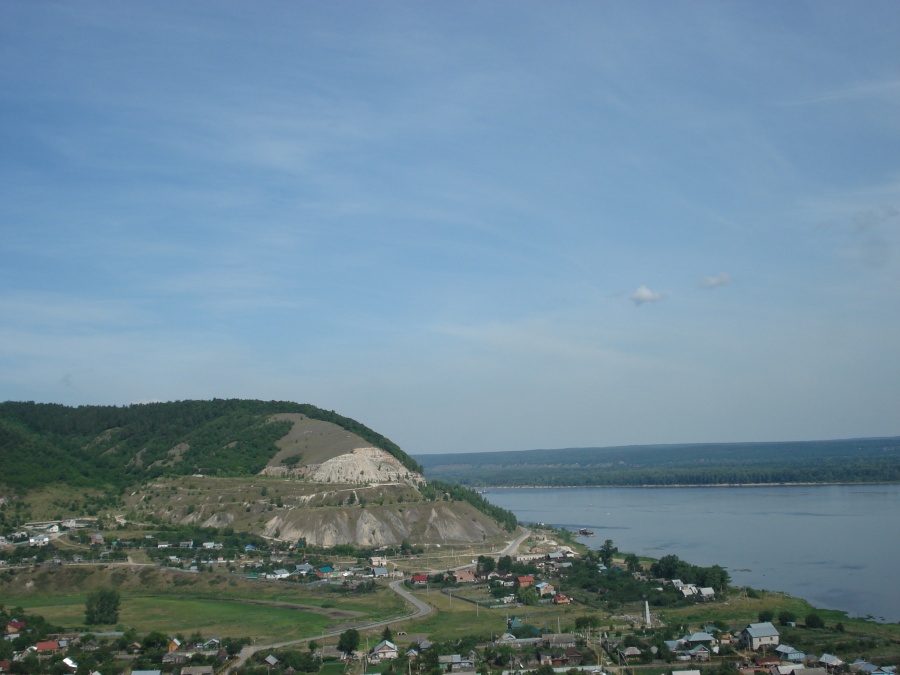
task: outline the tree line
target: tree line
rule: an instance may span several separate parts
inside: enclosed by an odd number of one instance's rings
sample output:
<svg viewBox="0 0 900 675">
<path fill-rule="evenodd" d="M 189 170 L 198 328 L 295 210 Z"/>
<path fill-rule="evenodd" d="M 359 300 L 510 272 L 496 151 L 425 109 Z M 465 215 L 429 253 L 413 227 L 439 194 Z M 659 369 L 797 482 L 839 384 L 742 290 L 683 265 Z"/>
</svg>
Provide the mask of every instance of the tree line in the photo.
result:
<svg viewBox="0 0 900 675">
<path fill-rule="evenodd" d="M 788 461 L 766 465 L 762 464 L 689 466 L 576 468 L 554 467 L 512 467 L 482 468 L 475 470 L 447 468 L 436 473 L 442 480 L 453 481 L 472 487 L 489 486 L 624 486 L 673 486 L 696 485 L 702 486 L 750 484 L 831 483 L 900 483 L 900 455 L 891 457 L 850 459 L 826 459 L 815 461 Z"/>
<path fill-rule="evenodd" d="M 392 454 L 409 470 L 421 472 L 422 466 L 388 439 L 355 420 L 310 405 L 286 402 L 231 399 L 215 399 L 208 401 L 182 401 L 121 406 L 69 406 L 28 402 L 0 402 L 0 463 L 4 468 L 3 483 L 11 487 L 24 489 L 57 481 L 86 487 L 125 486 L 163 475 L 201 473 L 224 476 L 249 475 L 260 471 L 277 451 L 276 442 L 289 431 L 290 422 L 268 422 L 270 416 L 277 413 L 294 412 L 335 424 Z M 171 452 L 176 446 L 182 449 L 177 462 Z"/>
<path fill-rule="evenodd" d="M 505 529 L 510 532 L 514 531 L 518 525 L 517 518 L 512 512 L 493 504 L 476 492 L 462 485 L 450 483 L 438 480 L 431 480 L 426 486 L 421 486 L 420 490 L 425 498 L 433 501 L 445 498 L 449 500 L 465 502 L 502 524 Z"/>
</svg>

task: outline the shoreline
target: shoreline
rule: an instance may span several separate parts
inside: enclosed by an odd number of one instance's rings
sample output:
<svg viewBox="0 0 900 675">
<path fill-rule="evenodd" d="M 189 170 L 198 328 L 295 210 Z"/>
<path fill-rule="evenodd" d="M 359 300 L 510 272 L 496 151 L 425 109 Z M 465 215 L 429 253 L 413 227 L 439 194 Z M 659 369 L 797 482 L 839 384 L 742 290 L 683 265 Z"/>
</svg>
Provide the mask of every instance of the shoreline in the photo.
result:
<svg viewBox="0 0 900 675">
<path fill-rule="evenodd" d="M 873 517 L 882 508 L 892 529 L 897 525 L 898 484 L 885 481 L 874 483 L 805 483 L 651 486 L 551 486 L 565 495 L 532 486 L 498 486 L 483 497 L 511 511 L 523 522 L 541 522 L 570 531 L 574 540 L 595 550 L 609 537 L 619 549 L 657 560 L 673 552 L 692 564 L 707 565 L 715 563 L 729 571 L 734 586 L 748 586 L 757 590 L 776 590 L 804 600 L 817 609 L 843 612 L 850 618 L 868 618 L 876 623 L 900 623 L 896 602 L 896 588 L 884 588 L 876 580 L 893 577 L 890 560 L 900 549 Z M 809 533 L 802 541 L 768 550 L 767 538 L 763 533 L 769 525 Z M 820 544 L 839 532 L 844 542 L 842 554 Z M 883 552 L 864 561 L 847 552 L 854 548 Z M 594 532 L 595 537 L 583 540 L 576 531 L 583 527 Z M 682 529 L 683 523 L 703 521 L 703 527 Z M 599 487 L 631 487 L 627 490 L 603 490 Z M 694 488 L 662 491 L 660 487 Z M 758 488 L 743 490 L 727 490 L 733 487 Z M 814 489 L 819 485 L 840 489 Z M 702 490 L 697 487 L 714 487 L 719 489 Z"/>
<path fill-rule="evenodd" d="M 755 487 L 797 487 L 826 486 L 862 486 L 885 485 L 896 485 L 900 482 L 890 481 L 874 481 L 872 482 L 781 482 L 755 483 L 675 484 L 609 485 L 505 485 L 474 487 L 467 488 L 476 491 L 510 489 L 604 489 L 609 488 L 618 489 L 623 488 L 627 489 L 640 488 L 732 488 Z"/>
</svg>

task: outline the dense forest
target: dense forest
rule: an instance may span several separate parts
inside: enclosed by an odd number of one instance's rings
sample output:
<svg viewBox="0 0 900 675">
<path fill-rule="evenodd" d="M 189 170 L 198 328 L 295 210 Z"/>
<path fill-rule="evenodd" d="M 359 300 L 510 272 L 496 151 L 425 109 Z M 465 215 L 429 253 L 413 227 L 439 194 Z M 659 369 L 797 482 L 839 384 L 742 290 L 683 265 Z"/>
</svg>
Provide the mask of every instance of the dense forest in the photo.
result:
<svg viewBox="0 0 900 675">
<path fill-rule="evenodd" d="M 595 486 L 759 484 L 900 482 L 900 437 L 801 442 L 710 444 L 581 448 L 488 453 L 465 453 L 449 455 L 421 455 L 416 458 L 425 466 L 427 477 L 472 486 Z"/>
<path fill-rule="evenodd" d="M 4 467 L 0 481 L 12 488 L 27 488 L 54 482 L 85 486 L 125 486 L 163 475 L 204 474 L 222 476 L 250 475 L 260 471 L 277 451 L 275 442 L 289 432 L 290 422 L 269 422 L 269 416 L 278 413 L 301 413 L 311 418 L 333 423 L 392 454 L 411 470 L 422 472 L 422 467 L 393 442 L 356 421 L 308 404 L 272 401 L 215 399 L 210 401 L 186 401 L 118 406 L 68 406 L 27 402 L 0 402 L 0 466 Z M 176 462 L 171 451 L 180 447 Z"/>
</svg>

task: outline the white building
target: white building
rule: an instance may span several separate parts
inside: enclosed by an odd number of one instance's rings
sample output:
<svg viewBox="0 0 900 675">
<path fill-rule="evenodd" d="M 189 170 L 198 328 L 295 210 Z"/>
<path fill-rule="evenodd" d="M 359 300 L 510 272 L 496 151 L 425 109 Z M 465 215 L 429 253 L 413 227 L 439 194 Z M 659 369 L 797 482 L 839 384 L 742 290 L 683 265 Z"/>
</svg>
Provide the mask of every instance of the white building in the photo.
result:
<svg viewBox="0 0 900 675">
<path fill-rule="evenodd" d="M 771 622 L 751 623 L 741 632 L 741 639 L 750 649 L 755 650 L 777 646 L 780 641 L 780 636 L 777 630 Z"/>
</svg>

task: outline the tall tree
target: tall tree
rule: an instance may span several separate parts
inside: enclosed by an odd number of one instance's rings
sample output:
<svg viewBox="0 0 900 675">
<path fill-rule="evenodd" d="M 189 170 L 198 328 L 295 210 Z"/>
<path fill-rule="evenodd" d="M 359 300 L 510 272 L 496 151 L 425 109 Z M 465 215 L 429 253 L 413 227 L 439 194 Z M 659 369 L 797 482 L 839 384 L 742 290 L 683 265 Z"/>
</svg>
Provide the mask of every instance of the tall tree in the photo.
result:
<svg viewBox="0 0 900 675">
<path fill-rule="evenodd" d="M 604 564 L 608 567 L 611 563 L 613 555 L 618 552 L 618 548 L 616 547 L 611 539 L 606 539 L 599 552 L 600 557 Z"/>
<path fill-rule="evenodd" d="M 85 605 L 85 623 L 89 625 L 104 625 L 117 623 L 119 615 L 120 595 L 118 591 L 111 589 L 101 589 L 88 595 Z"/>
<path fill-rule="evenodd" d="M 494 571 L 496 567 L 496 560 L 491 556 L 480 555 L 478 558 L 477 566 L 480 574 L 487 574 Z"/>
<path fill-rule="evenodd" d="M 340 634 L 337 646 L 339 650 L 345 653 L 351 653 L 357 650 L 360 642 L 360 633 L 355 629 L 348 629 Z"/>
</svg>

